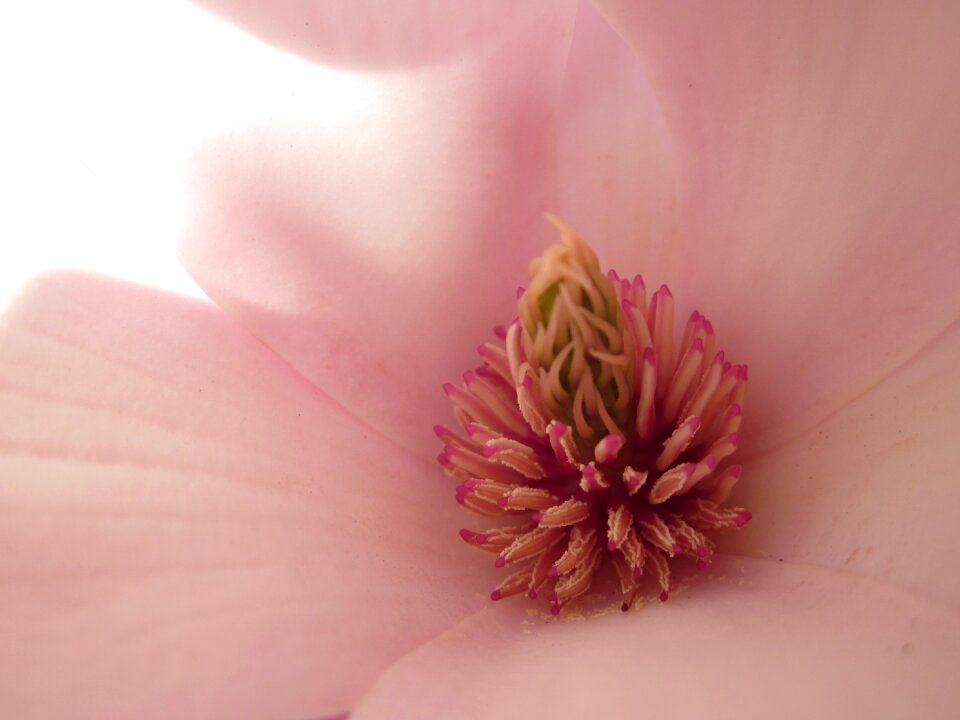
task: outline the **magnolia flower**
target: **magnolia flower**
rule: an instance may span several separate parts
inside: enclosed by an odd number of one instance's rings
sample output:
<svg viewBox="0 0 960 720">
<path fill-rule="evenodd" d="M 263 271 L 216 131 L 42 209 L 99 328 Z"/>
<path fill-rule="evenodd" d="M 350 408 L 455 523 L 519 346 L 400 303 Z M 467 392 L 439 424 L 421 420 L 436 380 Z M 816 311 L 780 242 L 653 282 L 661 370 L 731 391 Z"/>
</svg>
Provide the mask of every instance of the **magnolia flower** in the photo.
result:
<svg viewBox="0 0 960 720">
<path fill-rule="evenodd" d="M 252 77 L 242 91 L 284 110 L 206 146 L 194 164 L 193 212 L 184 237 L 183 263 L 219 307 L 116 281 L 66 274 L 41 279 L 4 313 L 0 335 L 2 647 L 0 695 L 10 716 L 310 717 L 351 711 L 351 717 L 744 717 L 948 717 L 960 701 L 953 676 L 960 649 L 960 585 L 948 555 L 956 541 L 958 364 L 957 119 L 954 5 L 812 5 L 530 2 L 504 3 L 342 3 L 210 4 L 252 34 L 314 64 Z M 756 513 L 748 528 L 730 537 L 705 576 L 669 601 L 577 621 L 486 599 L 498 573 L 456 536 L 465 520 L 437 466 L 432 425 L 451 416 L 440 384 L 459 376 L 495 324 L 509 321 L 522 270 L 551 240 L 539 214 L 546 208 L 565 218 L 592 242 L 607 265 L 669 283 L 679 300 L 708 313 L 730 352 L 751 363 L 751 391 L 735 499 Z M 317 122 L 330 97 L 303 84 L 333 67 L 350 70 L 361 100 L 343 123 Z M 263 58 L 273 52 L 252 40 L 237 51 Z M 223 102 L 215 82 L 203 102 Z"/>
</svg>

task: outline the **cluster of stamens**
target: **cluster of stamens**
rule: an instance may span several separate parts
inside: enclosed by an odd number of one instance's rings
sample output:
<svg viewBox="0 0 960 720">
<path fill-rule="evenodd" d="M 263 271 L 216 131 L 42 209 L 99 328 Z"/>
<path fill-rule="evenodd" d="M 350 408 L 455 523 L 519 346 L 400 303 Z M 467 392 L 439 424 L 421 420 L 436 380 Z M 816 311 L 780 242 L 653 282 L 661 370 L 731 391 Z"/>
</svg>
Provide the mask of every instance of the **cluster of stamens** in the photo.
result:
<svg viewBox="0 0 960 720">
<path fill-rule="evenodd" d="M 464 542 L 496 555 L 495 566 L 514 570 L 491 594 L 493 600 L 525 592 L 532 600 L 547 591 L 553 614 L 588 590 L 605 559 L 617 570 L 625 611 L 638 596 L 645 571 L 652 575 L 665 602 L 671 590 L 670 559 L 687 555 L 701 571 L 709 565 L 715 548 L 706 531 L 744 526 L 751 516 L 744 509 L 723 507 L 742 469 L 727 462 L 738 446 L 747 375 L 747 366 L 728 363 L 722 351 L 714 354 L 715 336 L 710 322 L 695 310 L 675 345 L 672 296 L 665 284 L 648 299 L 642 278 L 622 279 L 613 271 L 603 276 L 594 252 L 567 226 L 553 218 L 562 240 L 531 264 L 529 287 L 518 294 L 518 319 L 494 330 L 498 340 L 478 347 L 483 365 L 463 375 L 463 386 L 444 385 L 463 433 L 439 425 L 434 428 L 444 447 L 437 460 L 457 482 L 456 500 L 474 513 L 501 521 L 487 532 L 460 530 Z"/>
</svg>

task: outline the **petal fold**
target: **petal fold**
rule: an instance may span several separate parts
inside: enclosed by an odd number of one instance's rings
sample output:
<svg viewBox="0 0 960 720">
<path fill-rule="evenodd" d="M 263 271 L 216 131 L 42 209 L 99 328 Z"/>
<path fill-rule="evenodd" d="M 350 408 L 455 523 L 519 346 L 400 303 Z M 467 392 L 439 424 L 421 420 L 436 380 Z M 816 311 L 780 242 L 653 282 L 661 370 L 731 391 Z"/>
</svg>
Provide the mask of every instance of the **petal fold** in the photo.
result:
<svg viewBox="0 0 960 720">
<path fill-rule="evenodd" d="M 955 41 L 960 5 L 935 1 L 919 7 L 895 3 L 836 4 L 827 0 L 784 7 L 763 1 L 642 3 L 625 0 L 598 0 L 597 6 L 635 50 L 645 67 L 662 111 L 679 175 L 676 235 L 672 250 L 684 265 L 681 302 L 693 303 L 713 320 L 727 350 L 751 364 L 751 387 L 745 434 L 758 450 L 804 431 L 875 383 L 942 331 L 960 311 L 954 270 L 960 263 L 958 187 L 960 183 L 960 145 L 956 141 L 960 103 L 954 80 L 960 67 L 960 47 Z"/>
<path fill-rule="evenodd" d="M 512 301 L 529 260 L 551 235 L 540 213 L 554 204 L 551 165 L 553 118 L 573 20 L 573 4 L 533 3 L 523 22 L 506 23 L 491 41 L 440 65 L 377 76 L 346 74 L 335 88 L 321 84 L 329 69 L 281 68 L 252 80 L 245 94 L 268 99 L 289 94 L 301 102 L 281 106 L 263 124 L 235 118 L 245 131 L 225 134 L 198 155 L 194 168 L 194 205 L 184 238 L 182 257 L 188 270 L 207 293 L 312 381 L 366 421 L 427 457 L 434 455 L 430 426 L 451 415 L 440 386 L 479 362 L 472 349 L 517 312 Z M 330 123 L 328 117 L 344 95 L 363 98 L 346 121 Z M 257 45 L 243 52 L 271 52 Z"/>
<path fill-rule="evenodd" d="M 956 480 L 960 454 L 956 433 L 960 420 L 960 320 L 888 378 L 799 437 L 765 454 L 743 458 L 743 475 L 730 501 L 756 511 L 747 531 L 724 536 L 722 547 L 730 551 L 795 562 L 816 564 L 881 578 L 955 607 L 960 607 L 960 577 L 952 570 L 951 550 L 960 543 L 960 526 L 956 521 L 956 508 L 960 507 L 960 484 Z"/>
<path fill-rule="evenodd" d="M 385 672 L 351 715 L 352 720 L 395 717 L 399 707 L 414 717 L 454 717 L 472 720 L 509 717 L 608 718 L 646 717 L 739 719 L 745 717 L 910 717 L 951 718 L 960 697 L 953 670 L 960 645 L 960 617 L 942 607 L 876 582 L 822 569 L 723 557 L 711 573 L 665 603 L 649 602 L 632 612 L 607 611 L 594 617 L 551 620 L 513 608 L 486 609 L 408 655 Z"/>
</svg>

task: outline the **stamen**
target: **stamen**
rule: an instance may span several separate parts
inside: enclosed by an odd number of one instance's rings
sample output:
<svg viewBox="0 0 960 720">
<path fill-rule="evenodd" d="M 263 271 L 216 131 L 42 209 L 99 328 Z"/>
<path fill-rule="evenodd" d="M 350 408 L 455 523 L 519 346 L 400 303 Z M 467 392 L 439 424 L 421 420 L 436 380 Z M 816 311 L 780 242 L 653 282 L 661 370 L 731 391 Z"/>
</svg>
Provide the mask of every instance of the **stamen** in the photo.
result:
<svg viewBox="0 0 960 720">
<path fill-rule="evenodd" d="M 518 487 L 509 491 L 497 500 L 497 504 L 502 507 L 515 510 L 537 510 L 544 511 L 556 505 L 560 500 L 544 489 L 528 487 Z"/>
<path fill-rule="evenodd" d="M 682 551 L 682 547 L 677 542 L 670 531 L 669 527 L 660 515 L 648 509 L 644 508 L 638 512 L 637 522 L 641 535 L 645 541 L 658 548 L 672 557 Z"/>
<path fill-rule="evenodd" d="M 632 496 L 636 494 L 646 482 L 648 475 L 648 471 L 638 471 L 629 466 L 624 469 L 623 475 L 623 479 L 628 495 Z"/>
<path fill-rule="evenodd" d="M 592 528 L 585 528 L 578 524 L 570 531 L 568 543 L 565 551 L 548 572 L 549 577 L 556 577 L 567 574 L 589 554 L 598 543 L 596 530 Z"/>
<path fill-rule="evenodd" d="M 727 500 L 733 488 L 740 478 L 742 473 L 742 465 L 730 465 L 719 477 L 715 486 L 706 496 L 706 498 L 716 504 L 721 504 Z"/>
<path fill-rule="evenodd" d="M 499 567 L 532 557 L 550 548 L 565 536 L 566 532 L 563 528 L 542 528 L 538 527 L 519 537 L 498 556 L 497 565 Z"/>
<path fill-rule="evenodd" d="M 607 513 L 608 541 L 608 550 L 613 551 L 618 549 L 626 539 L 628 533 L 631 527 L 633 518 L 629 506 L 625 503 L 620 503 L 608 509 Z"/>
<path fill-rule="evenodd" d="M 586 519 L 590 516 L 590 506 L 587 502 L 571 497 L 562 503 L 549 508 L 533 518 L 542 527 L 561 527 L 573 525 Z"/>
<path fill-rule="evenodd" d="M 552 217 L 562 240 L 530 264 L 530 283 L 517 291 L 517 319 L 493 329 L 497 339 L 476 348 L 483 364 L 463 374 L 463 386 L 444 385 L 463 433 L 442 424 L 433 428 L 444 449 L 437 458 L 444 472 L 456 480 L 455 500 L 476 514 L 519 524 L 482 531 L 459 530 L 464 543 L 494 555 L 496 567 L 518 566 L 490 595 L 495 600 L 522 593 L 535 600 L 546 594 L 554 615 L 589 589 L 601 564 L 609 560 L 618 575 L 622 610 L 634 605 L 646 567 L 651 569 L 665 602 L 671 590 L 670 559 L 682 555 L 704 570 L 715 552 L 711 531 L 745 526 L 752 517 L 745 509 L 723 506 L 741 475 L 741 466 L 725 464 L 739 446 L 748 366 L 732 364 L 716 349 L 712 323 L 697 310 L 686 321 L 679 344 L 675 344 L 672 294 L 665 284 L 648 298 L 641 276 L 628 280 L 613 272 L 601 273 L 596 256 L 569 226 Z"/>
<path fill-rule="evenodd" d="M 554 592 L 551 598 L 556 606 L 561 606 L 586 592 L 590 588 L 596 570 L 602 557 L 602 549 L 595 546 L 592 551 L 578 564 L 570 574 L 563 576 L 557 580 Z"/>
<path fill-rule="evenodd" d="M 652 299 L 649 318 L 650 324 L 653 329 L 654 347 L 659 362 L 657 388 L 656 396 L 658 400 L 666 394 L 674 367 L 673 328 L 673 300 L 671 292 L 666 285 L 662 285 L 659 290 L 655 292 Z M 690 415 L 699 413 L 686 413 Z"/>
<path fill-rule="evenodd" d="M 641 443 L 648 443 L 652 438 L 654 433 L 656 421 L 656 414 L 654 404 L 658 371 L 658 358 L 653 349 L 648 347 L 643 352 L 641 367 L 641 387 L 636 417 L 637 436 Z"/>
<path fill-rule="evenodd" d="M 655 462 L 656 469 L 662 471 L 671 466 L 684 450 L 688 447 L 701 426 L 701 421 L 699 417 L 690 417 L 678 426 L 663 445 L 663 450 L 657 458 Z"/>
<path fill-rule="evenodd" d="M 663 422 L 670 423 L 675 420 L 682 404 L 687 400 L 688 390 L 700 374 L 704 353 L 703 341 L 697 338 L 682 357 L 675 373 L 664 401 Z"/>
<path fill-rule="evenodd" d="M 604 464 L 611 463 L 615 461 L 619 452 L 622 448 L 624 444 L 624 440 L 622 436 L 618 434 L 612 434 L 605 437 L 597 444 L 594 453 L 597 462 Z"/>
<path fill-rule="evenodd" d="M 593 493 L 598 493 L 609 489 L 613 483 L 598 470 L 592 462 L 581 467 L 582 477 L 580 483 L 580 487 L 584 492 Z"/>
<path fill-rule="evenodd" d="M 653 485 L 648 496 L 649 502 L 653 505 L 659 505 L 678 494 L 691 478 L 696 466 L 691 462 L 676 466 L 664 473 Z"/>
</svg>

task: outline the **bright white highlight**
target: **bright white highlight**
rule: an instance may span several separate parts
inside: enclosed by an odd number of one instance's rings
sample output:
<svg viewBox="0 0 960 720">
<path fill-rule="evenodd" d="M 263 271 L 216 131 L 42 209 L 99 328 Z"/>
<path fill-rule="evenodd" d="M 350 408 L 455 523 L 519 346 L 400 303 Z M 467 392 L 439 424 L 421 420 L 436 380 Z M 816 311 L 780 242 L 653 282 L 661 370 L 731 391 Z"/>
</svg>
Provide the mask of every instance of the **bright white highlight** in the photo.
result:
<svg viewBox="0 0 960 720">
<path fill-rule="evenodd" d="M 203 295 L 175 258 L 187 200 L 185 171 L 196 149 L 211 138 L 264 123 L 336 128 L 374 110 L 380 96 L 369 78 L 315 66 L 266 46 L 188 3 L 137 3 L 103 0 L 89 3 L 5 3 L 0 8 L 0 100 L 5 108 L 0 120 L 0 310 L 33 275 L 55 268 L 75 268 L 93 271 L 185 294 Z"/>
</svg>

